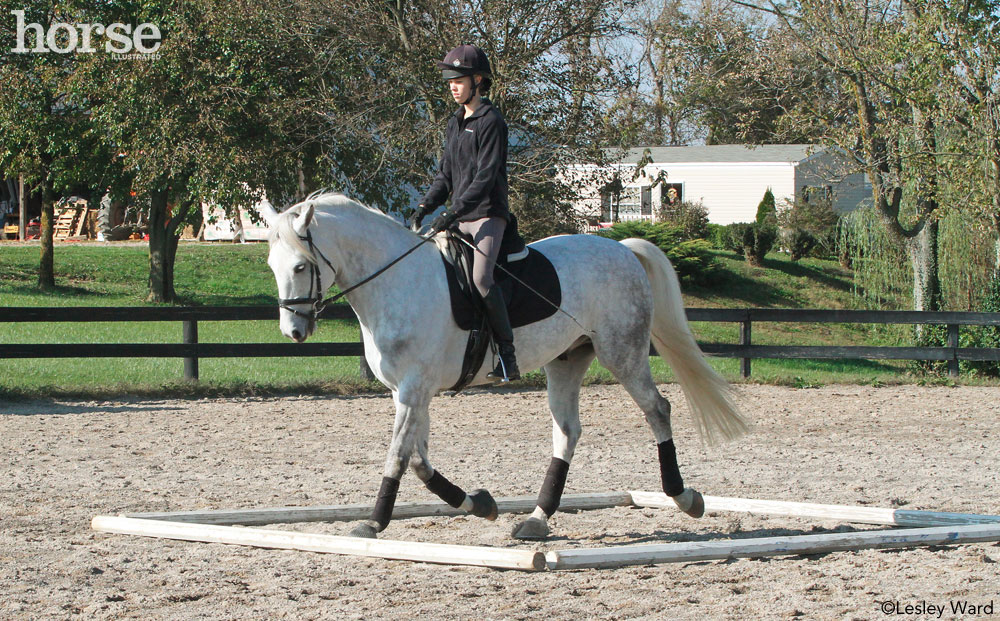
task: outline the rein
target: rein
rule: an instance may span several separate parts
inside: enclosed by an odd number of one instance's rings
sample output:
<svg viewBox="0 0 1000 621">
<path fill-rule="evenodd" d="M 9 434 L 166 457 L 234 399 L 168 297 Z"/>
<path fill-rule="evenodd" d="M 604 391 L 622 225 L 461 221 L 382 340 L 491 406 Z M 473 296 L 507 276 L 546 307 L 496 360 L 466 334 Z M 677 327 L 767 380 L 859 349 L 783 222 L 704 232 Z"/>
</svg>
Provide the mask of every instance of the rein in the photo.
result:
<svg viewBox="0 0 1000 621">
<path fill-rule="evenodd" d="M 425 243 L 433 239 L 433 235 L 421 237 L 421 241 L 401 255 L 367 277 L 337 294 L 322 300 L 322 293 L 321 272 L 318 265 L 310 262 L 311 278 L 309 294 L 305 297 L 279 299 L 279 307 L 289 311 L 296 315 L 307 319 L 311 322 L 315 322 L 326 307 L 379 276 L 400 261 L 412 253 Z M 307 242 L 310 251 L 321 258 L 336 276 L 336 271 L 329 260 L 313 242 L 311 232 L 307 229 L 305 237 L 300 238 Z M 304 312 L 292 307 L 292 305 L 311 304 L 309 312 Z"/>
</svg>

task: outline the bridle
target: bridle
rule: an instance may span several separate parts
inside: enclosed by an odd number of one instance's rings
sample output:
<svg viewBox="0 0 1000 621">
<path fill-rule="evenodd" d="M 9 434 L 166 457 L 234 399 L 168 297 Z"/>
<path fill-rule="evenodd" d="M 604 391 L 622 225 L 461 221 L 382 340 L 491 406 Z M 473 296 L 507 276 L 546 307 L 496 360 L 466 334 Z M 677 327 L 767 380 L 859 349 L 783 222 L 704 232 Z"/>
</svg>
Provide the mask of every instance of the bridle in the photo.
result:
<svg viewBox="0 0 1000 621">
<path fill-rule="evenodd" d="M 434 237 L 433 233 L 425 237 L 421 236 L 419 242 L 407 251 L 380 269 L 359 282 L 343 290 L 335 296 L 323 299 L 323 290 L 319 262 L 310 261 L 310 288 L 307 296 L 294 298 L 279 298 L 278 302 L 279 308 L 285 309 L 300 317 L 307 319 L 310 323 L 310 331 L 314 328 L 317 320 L 328 305 L 333 303 L 380 275 Z M 306 242 L 311 253 L 316 256 L 320 257 L 331 270 L 336 280 L 336 271 L 329 259 L 325 256 L 313 242 L 311 231 L 307 229 L 304 237 L 299 238 Z M 310 304 L 309 311 L 302 311 L 292 306 Z"/>
<path fill-rule="evenodd" d="M 309 261 L 310 275 L 310 288 L 307 296 L 292 298 L 279 298 L 278 302 L 280 308 L 290 311 L 295 315 L 307 319 L 310 323 L 310 329 L 314 326 L 319 316 L 328 304 L 340 297 L 343 293 L 329 300 L 324 301 L 322 297 L 323 291 L 320 266 L 314 261 Z M 306 236 L 299 238 L 307 243 L 309 250 L 313 255 L 321 258 L 331 270 L 336 278 L 336 271 L 329 260 L 314 243 L 311 233 L 307 228 Z M 307 313 L 292 306 L 309 304 L 310 308 Z"/>
</svg>

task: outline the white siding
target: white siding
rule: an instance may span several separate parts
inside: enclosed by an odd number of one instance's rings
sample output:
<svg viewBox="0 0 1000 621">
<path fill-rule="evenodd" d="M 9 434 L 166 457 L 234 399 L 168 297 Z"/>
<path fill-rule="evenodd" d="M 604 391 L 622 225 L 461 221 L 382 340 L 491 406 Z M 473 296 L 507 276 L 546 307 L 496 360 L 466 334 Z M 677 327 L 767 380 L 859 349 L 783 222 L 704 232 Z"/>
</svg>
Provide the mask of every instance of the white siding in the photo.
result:
<svg viewBox="0 0 1000 621">
<path fill-rule="evenodd" d="M 760 201 L 768 188 L 772 190 L 778 210 L 793 201 L 804 186 L 830 186 L 834 194 L 834 207 L 839 211 L 848 211 L 870 199 L 871 189 L 863 173 L 847 168 L 850 159 L 836 151 L 824 150 L 809 154 L 809 149 L 801 149 L 803 158 L 799 161 L 781 161 L 773 151 L 747 150 L 747 161 L 733 161 L 732 147 L 727 150 L 719 146 L 720 154 L 729 157 L 728 161 L 664 161 L 647 164 L 639 178 L 633 180 L 635 165 L 624 163 L 601 168 L 591 165 L 572 166 L 561 173 L 580 189 L 582 197 L 574 204 L 579 213 L 595 225 L 601 213 L 600 188 L 618 174 L 624 186 L 633 188 L 652 186 L 652 203 L 654 216 L 662 203 L 663 186 L 656 184 L 658 179 L 667 184 L 683 184 L 683 201 L 701 201 L 708 210 L 710 221 L 717 224 L 753 221 Z M 663 151 L 673 157 L 682 158 L 690 148 L 693 156 L 706 157 L 716 151 L 707 152 L 708 147 L 678 147 Z M 631 219 L 627 214 L 621 214 L 622 219 Z M 776 159 L 767 162 L 768 156 Z"/>
<path fill-rule="evenodd" d="M 647 169 L 664 169 L 667 174 L 667 183 L 683 183 L 683 200 L 688 201 L 701 201 L 708 210 L 709 221 L 718 224 L 728 224 L 736 222 L 749 222 L 755 220 L 757 207 L 769 187 L 772 191 L 779 206 L 784 199 L 793 200 L 795 189 L 795 165 L 791 163 L 765 163 L 695 163 L 689 164 L 649 165 Z M 658 187 L 654 192 L 654 205 L 659 205 L 660 197 Z"/>
</svg>

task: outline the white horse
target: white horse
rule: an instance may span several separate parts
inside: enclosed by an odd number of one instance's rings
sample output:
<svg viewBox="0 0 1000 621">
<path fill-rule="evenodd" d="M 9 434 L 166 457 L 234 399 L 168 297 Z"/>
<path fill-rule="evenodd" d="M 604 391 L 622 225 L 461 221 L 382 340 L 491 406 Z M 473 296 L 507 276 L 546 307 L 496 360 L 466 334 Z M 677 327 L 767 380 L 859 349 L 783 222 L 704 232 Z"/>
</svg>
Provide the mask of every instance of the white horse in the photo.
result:
<svg viewBox="0 0 1000 621">
<path fill-rule="evenodd" d="M 663 489 L 685 513 L 698 518 L 705 512 L 701 494 L 683 486 L 672 439 L 669 402 L 657 390 L 649 366 L 649 340 L 675 371 L 688 401 L 698 433 L 709 444 L 741 436 L 749 428 L 732 401 L 727 382 L 708 366 L 688 327 L 677 277 L 666 256 L 655 246 L 638 238 L 618 242 L 589 234 L 552 237 L 530 245 L 551 260 L 561 280 L 563 311 L 514 331 L 518 360 L 522 370 L 544 368 L 553 423 L 553 456 L 533 514 L 514 528 L 513 537 L 528 539 L 543 538 L 550 532 L 546 521 L 558 507 L 572 456 L 581 432 L 578 406 L 581 381 L 595 356 L 622 384 L 643 412 L 657 442 Z M 357 524 L 350 534 L 373 538 L 388 525 L 401 476 L 408 464 L 428 488 L 450 504 L 487 519 L 497 519 L 496 503 L 485 489 L 467 494 L 436 471 L 428 460 L 429 406 L 436 393 L 457 383 L 469 333 L 459 329 L 452 316 L 446 276 L 438 247 L 429 243 L 346 297 L 359 319 L 368 364 L 378 379 L 391 389 L 396 408 L 395 422 L 377 502 L 370 520 Z M 275 275 L 282 304 L 279 329 L 296 343 L 306 340 L 315 329 L 315 309 L 331 284 L 343 290 L 367 277 L 421 242 L 417 235 L 384 214 L 338 194 L 320 194 L 281 213 L 265 214 L 272 228 L 268 262 Z M 471 385 L 487 384 L 486 374 L 492 367 L 487 359 Z"/>
</svg>

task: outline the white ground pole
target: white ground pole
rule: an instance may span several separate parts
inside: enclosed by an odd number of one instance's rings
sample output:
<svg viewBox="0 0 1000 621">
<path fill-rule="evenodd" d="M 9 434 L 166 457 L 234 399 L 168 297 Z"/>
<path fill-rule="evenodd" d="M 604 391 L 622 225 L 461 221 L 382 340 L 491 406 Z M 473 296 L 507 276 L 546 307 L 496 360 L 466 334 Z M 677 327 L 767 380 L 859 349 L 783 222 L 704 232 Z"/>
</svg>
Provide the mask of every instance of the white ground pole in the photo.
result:
<svg viewBox="0 0 1000 621">
<path fill-rule="evenodd" d="M 662 563 L 820 553 L 849 550 L 896 548 L 1000 541 L 1000 516 L 904 510 L 705 496 L 706 512 L 732 511 L 860 523 L 927 527 L 904 530 L 885 530 L 663 544 L 650 544 L 566 550 L 541 551 L 358 538 L 239 527 L 235 526 L 318 521 L 350 521 L 369 518 L 371 505 L 351 505 L 131 514 L 119 517 L 95 516 L 91 527 L 97 531 L 194 541 L 311 551 L 414 561 L 522 570 L 603 568 Z M 677 509 L 674 503 L 663 493 L 635 491 L 564 495 L 560 511 L 586 510 L 624 506 Z M 466 513 L 442 503 L 398 503 L 393 518 L 462 515 Z M 528 513 L 535 508 L 535 496 L 496 499 L 500 513 Z"/>
<path fill-rule="evenodd" d="M 549 551 L 546 555 L 546 565 L 553 570 L 618 567 L 676 562 L 687 562 L 741 558 L 757 558 L 782 555 L 819 554 L 830 552 L 869 549 L 904 548 L 926 546 L 1000 541 L 1000 524 L 973 524 L 960 526 L 889 530 L 881 530 L 794 536 L 664 544 L 629 545 L 615 547 Z"/>
<path fill-rule="evenodd" d="M 831 520 L 844 522 L 921 527 L 992 523 L 1000 523 L 1000 516 L 880 508 L 806 503 L 708 496 L 704 497 L 705 512 L 727 511 Z M 675 502 L 661 492 L 630 491 L 634 507 L 676 509 Z"/>
<path fill-rule="evenodd" d="M 134 518 L 218 525 L 261 525 L 281 523 L 352 521 L 369 519 L 373 509 L 372 505 L 356 504 L 309 507 L 286 507 L 234 510 L 215 510 L 157 513 L 134 513 L 127 516 Z M 634 506 L 630 492 L 605 492 L 606 493 L 570 494 L 564 495 L 559 506 L 559 511 L 569 511 L 599 509 L 621 506 Z M 467 515 L 466 511 L 454 508 L 440 501 L 431 503 L 399 502 L 394 506 L 392 520 L 422 517 Z M 537 503 L 537 496 L 496 498 L 499 513 L 532 513 Z"/>
<path fill-rule="evenodd" d="M 535 550 L 511 549 L 348 537 L 231 526 L 221 526 L 124 517 L 97 516 L 92 519 L 92 528 L 97 531 L 192 541 L 241 545 L 268 548 L 287 549 L 443 564 L 464 565 L 531 571 L 541 570 L 545 566 L 543 553 Z"/>
</svg>

